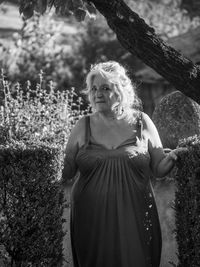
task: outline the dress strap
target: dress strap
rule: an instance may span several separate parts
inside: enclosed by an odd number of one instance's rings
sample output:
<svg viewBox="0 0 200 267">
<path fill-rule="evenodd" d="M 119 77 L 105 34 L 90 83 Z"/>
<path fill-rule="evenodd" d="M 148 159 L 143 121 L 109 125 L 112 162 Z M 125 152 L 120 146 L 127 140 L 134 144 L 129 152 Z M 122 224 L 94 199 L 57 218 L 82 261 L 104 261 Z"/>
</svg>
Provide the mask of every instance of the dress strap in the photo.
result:
<svg viewBox="0 0 200 267">
<path fill-rule="evenodd" d="M 88 145 L 90 142 L 91 131 L 90 124 L 90 116 L 86 116 L 85 123 L 85 145 Z"/>
<path fill-rule="evenodd" d="M 142 136 L 143 125 L 142 116 L 142 112 L 139 112 L 138 121 L 138 131 L 139 137 L 141 140 Z"/>
</svg>

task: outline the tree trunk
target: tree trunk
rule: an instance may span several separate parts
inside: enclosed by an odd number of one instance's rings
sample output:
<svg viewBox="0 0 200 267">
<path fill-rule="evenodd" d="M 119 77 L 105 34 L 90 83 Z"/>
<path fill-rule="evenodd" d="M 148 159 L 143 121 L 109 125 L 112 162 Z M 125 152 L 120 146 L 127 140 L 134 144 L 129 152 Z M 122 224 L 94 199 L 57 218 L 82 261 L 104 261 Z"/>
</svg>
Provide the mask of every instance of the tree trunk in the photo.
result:
<svg viewBox="0 0 200 267">
<path fill-rule="evenodd" d="M 192 98 L 195 101 L 200 104 L 200 67 L 185 57 L 180 53 L 168 45 L 154 33 L 154 29 L 148 26 L 142 18 L 141 18 L 124 3 L 123 0 L 90 0 L 101 14 L 105 17 L 109 26 L 116 34 L 119 41 L 123 47 L 136 56 L 162 76 L 178 90 L 179 90 L 187 96 Z"/>
</svg>

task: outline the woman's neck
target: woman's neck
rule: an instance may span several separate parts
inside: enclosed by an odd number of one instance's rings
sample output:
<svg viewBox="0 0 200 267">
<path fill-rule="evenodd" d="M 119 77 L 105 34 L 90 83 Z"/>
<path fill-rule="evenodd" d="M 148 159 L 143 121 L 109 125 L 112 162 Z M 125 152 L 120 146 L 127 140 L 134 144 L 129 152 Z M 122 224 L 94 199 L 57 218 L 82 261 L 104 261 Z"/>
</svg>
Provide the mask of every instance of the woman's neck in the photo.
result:
<svg viewBox="0 0 200 267">
<path fill-rule="evenodd" d="M 117 116 L 114 112 L 110 111 L 101 111 L 97 112 L 97 114 L 98 118 L 104 120 L 102 121 L 107 121 L 111 122 L 115 120 L 117 120 Z"/>
</svg>

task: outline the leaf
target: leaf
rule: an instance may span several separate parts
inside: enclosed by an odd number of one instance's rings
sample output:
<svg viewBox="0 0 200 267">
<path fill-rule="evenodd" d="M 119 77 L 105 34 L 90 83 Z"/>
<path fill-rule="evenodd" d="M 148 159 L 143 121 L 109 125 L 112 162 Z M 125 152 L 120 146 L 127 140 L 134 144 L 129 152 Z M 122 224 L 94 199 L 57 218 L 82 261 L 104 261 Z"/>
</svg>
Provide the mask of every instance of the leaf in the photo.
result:
<svg viewBox="0 0 200 267">
<path fill-rule="evenodd" d="M 55 7 L 55 0 L 49 0 L 48 5 L 50 8 L 51 9 L 54 5 Z"/>
<path fill-rule="evenodd" d="M 95 11 L 97 11 L 96 8 L 93 3 L 89 2 L 91 3 L 86 2 L 88 3 L 85 3 L 85 6 L 90 14 L 92 15 L 96 15 L 97 12 Z"/>
<path fill-rule="evenodd" d="M 74 12 L 75 9 L 74 4 L 72 0 L 67 0 L 66 3 L 66 8 L 69 12 L 70 11 Z"/>
<path fill-rule="evenodd" d="M 44 14 L 47 8 L 47 0 L 38 0 L 36 5 L 34 9 L 35 9 L 35 11 L 39 13 Z"/>
<path fill-rule="evenodd" d="M 74 15 L 77 21 L 80 22 L 84 20 L 87 13 L 86 10 L 82 9 L 83 8 L 79 8 L 74 11 Z"/>
<path fill-rule="evenodd" d="M 20 15 L 23 14 L 23 17 L 25 20 L 28 19 L 33 16 L 34 12 L 34 4 L 36 3 L 32 2 L 21 1 L 20 4 L 19 11 Z"/>
<path fill-rule="evenodd" d="M 29 6 L 31 7 L 28 7 L 22 11 L 23 17 L 25 20 L 31 18 L 33 16 L 34 12 L 33 7 Z"/>
<path fill-rule="evenodd" d="M 78 8 L 83 9 L 83 7 L 84 5 L 82 0 L 73 0 L 73 5 L 75 9 L 80 9 Z"/>
</svg>

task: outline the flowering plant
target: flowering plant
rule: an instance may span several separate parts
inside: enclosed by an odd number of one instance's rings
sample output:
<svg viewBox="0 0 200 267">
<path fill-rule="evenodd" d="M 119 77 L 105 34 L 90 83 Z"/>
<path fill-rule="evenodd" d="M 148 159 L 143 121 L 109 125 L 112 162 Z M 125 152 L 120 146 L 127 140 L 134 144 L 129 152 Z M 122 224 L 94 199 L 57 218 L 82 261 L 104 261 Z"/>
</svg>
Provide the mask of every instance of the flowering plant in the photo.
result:
<svg viewBox="0 0 200 267">
<path fill-rule="evenodd" d="M 89 112 L 89 107 L 83 110 L 83 99 L 76 94 L 74 88 L 62 92 L 56 91 L 52 81 L 48 84 L 50 85 L 46 87 L 43 86 L 44 78 L 42 70 L 39 74 L 39 83 L 37 83 L 35 90 L 31 89 L 30 83 L 28 80 L 25 93 L 21 88 L 21 84 L 17 83 L 14 91 L 11 90 L 9 82 L 5 79 L 5 75 L 2 70 L 0 82 L 1 86 L 0 105 L 0 123 L 1 131 L 0 142 L 6 142 L 6 140 L 29 140 L 54 142 L 59 145 L 64 145 L 67 141 L 71 129 L 80 117 Z"/>
</svg>

